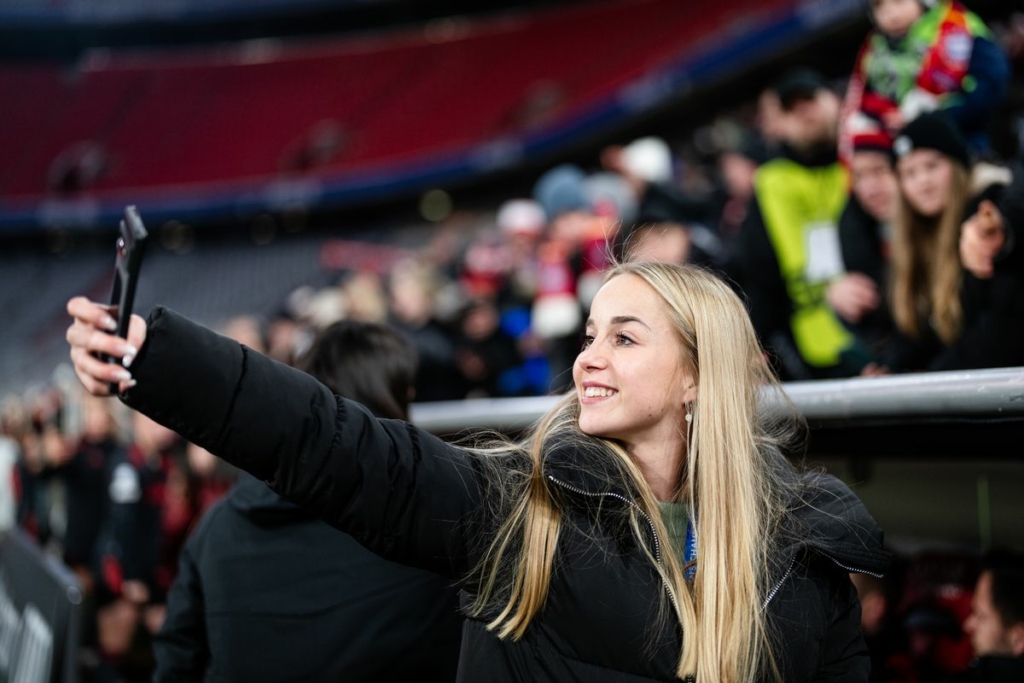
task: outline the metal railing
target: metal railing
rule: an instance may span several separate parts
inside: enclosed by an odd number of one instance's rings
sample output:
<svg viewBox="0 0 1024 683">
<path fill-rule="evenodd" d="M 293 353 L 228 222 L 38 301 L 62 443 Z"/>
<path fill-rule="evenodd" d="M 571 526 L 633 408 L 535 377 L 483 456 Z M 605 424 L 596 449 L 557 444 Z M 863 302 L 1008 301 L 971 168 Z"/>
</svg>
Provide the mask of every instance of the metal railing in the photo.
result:
<svg viewBox="0 0 1024 683">
<path fill-rule="evenodd" d="M 799 411 L 816 424 L 864 419 L 887 418 L 895 420 L 974 418 L 1009 418 L 1024 419 L 1024 367 L 1015 368 L 927 373 L 884 377 L 787 383 L 783 387 Z M 528 427 L 554 404 L 558 396 L 500 399 L 472 399 L 459 401 L 413 404 L 411 420 L 426 430 L 444 434 L 485 429 L 514 431 Z"/>
</svg>

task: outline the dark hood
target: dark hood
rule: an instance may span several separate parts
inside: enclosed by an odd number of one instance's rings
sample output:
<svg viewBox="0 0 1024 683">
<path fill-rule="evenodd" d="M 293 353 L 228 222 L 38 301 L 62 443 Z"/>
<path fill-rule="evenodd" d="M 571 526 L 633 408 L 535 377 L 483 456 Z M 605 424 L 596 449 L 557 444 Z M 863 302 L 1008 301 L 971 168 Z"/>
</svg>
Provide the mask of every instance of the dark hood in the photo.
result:
<svg viewBox="0 0 1024 683">
<path fill-rule="evenodd" d="M 302 508 L 286 500 L 273 491 L 262 481 L 245 472 L 240 472 L 239 478 L 228 494 L 228 503 L 247 518 L 259 526 L 270 526 L 295 523 L 310 520 L 314 517 Z"/>
<path fill-rule="evenodd" d="M 802 547 L 817 551 L 845 569 L 873 574 L 884 574 L 892 560 L 892 554 L 884 548 L 884 532 L 860 500 L 849 487 L 834 476 L 817 473 L 803 475 L 803 492 L 792 513 L 783 556 L 788 556 Z"/>
</svg>

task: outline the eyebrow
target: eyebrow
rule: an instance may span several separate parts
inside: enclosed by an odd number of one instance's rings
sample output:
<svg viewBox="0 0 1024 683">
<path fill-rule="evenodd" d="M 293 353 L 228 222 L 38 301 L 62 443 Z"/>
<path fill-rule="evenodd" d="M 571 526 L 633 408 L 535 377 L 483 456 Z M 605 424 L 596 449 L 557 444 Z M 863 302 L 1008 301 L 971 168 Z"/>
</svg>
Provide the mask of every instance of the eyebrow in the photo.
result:
<svg viewBox="0 0 1024 683">
<path fill-rule="evenodd" d="M 638 323 L 650 331 L 651 328 L 642 320 L 634 316 L 624 315 L 626 316 L 615 316 L 609 321 L 613 325 L 619 325 L 632 322 Z M 588 318 L 586 325 L 588 328 L 595 325 L 593 319 Z"/>
</svg>

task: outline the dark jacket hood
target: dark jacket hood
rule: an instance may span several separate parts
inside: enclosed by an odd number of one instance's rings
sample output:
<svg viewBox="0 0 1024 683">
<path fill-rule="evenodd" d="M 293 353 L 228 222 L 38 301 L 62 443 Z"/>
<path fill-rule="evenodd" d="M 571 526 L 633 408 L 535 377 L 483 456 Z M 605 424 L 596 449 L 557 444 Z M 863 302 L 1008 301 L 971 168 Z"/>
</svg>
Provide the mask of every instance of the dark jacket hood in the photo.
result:
<svg viewBox="0 0 1024 683">
<path fill-rule="evenodd" d="M 802 476 L 803 491 L 792 512 L 783 556 L 787 556 L 803 547 L 821 554 L 848 571 L 880 575 L 887 570 L 892 560 L 892 554 L 884 548 L 884 532 L 860 500 L 845 483 L 833 476 L 820 473 L 809 473 Z"/>
</svg>

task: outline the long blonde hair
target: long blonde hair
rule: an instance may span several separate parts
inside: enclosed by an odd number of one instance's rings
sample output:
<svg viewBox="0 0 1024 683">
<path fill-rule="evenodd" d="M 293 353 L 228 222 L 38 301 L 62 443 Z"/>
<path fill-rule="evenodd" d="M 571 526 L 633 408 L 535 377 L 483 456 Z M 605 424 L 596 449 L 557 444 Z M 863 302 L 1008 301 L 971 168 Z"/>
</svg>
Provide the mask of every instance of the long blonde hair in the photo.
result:
<svg viewBox="0 0 1024 683">
<path fill-rule="evenodd" d="M 771 638 L 762 605 L 767 588 L 770 563 L 768 552 L 793 495 L 793 469 L 777 449 L 776 425 L 758 407 L 758 394 L 779 384 L 765 362 L 744 305 L 725 283 L 698 268 L 635 261 L 615 266 L 604 281 L 627 274 L 641 277 L 665 301 L 690 372 L 699 387 L 693 407 L 685 467 L 677 501 L 687 505 L 699 540 L 698 562 L 692 582 L 674 552 L 662 553 L 659 561 L 648 539 L 651 522 L 658 537 L 669 538 L 655 496 L 636 463 L 618 442 L 584 435 L 578 428 L 579 400 L 575 390 L 565 395 L 522 442 L 492 448 L 488 453 L 518 454 L 518 466 L 500 465 L 506 484 L 488 500 L 503 512 L 502 520 L 480 563 L 476 600 L 469 612 L 502 638 L 520 639 L 546 602 L 563 516 L 543 471 L 545 453 L 562 442 L 583 446 L 601 455 L 621 482 L 637 493 L 636 505 L 622 507 L 632 533 L 667 585 L 671 611 L 683 634 L 676 674 L 681 678 L 695 675 L 698 680 L 740 683 L 778 672 L 772 655 Z"/>
<path fill-rule="evenodd" d="M 964 207 L 969 197 L 970 179 L 968 171 L 961 164 L 953 163 L 953 175 L 945 208 L 937 217 L 924 217 L 911 207 L 901 191 L 893 229 L 890 273 L 891 283 L 891 307 L 894 320 L 900 331 L 913 338 L 921 337 L 921 321 L 928 321 L 943 342 L 950 344 L 959 337 L 963 323 L 963 311 L 960 299 L 960 290 L 963 276 L 959 255 L 959 240 Z"/>
</svg>

